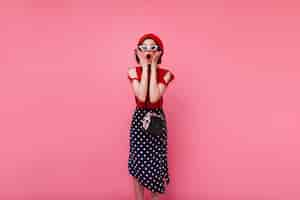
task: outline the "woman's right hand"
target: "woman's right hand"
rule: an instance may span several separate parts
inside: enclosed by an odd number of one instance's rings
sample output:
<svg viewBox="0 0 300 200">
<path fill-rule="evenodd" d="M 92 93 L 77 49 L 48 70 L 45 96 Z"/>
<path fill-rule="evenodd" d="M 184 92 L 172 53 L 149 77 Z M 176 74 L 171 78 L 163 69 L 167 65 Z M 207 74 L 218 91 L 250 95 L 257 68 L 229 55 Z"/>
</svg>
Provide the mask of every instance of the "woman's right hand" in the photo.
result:
<svg viewBox="0 0 300 200">
<path fill-rule="evenodd" d="M 134 49 L 134 50 L 140 61 L 140 63 L 143 67 L 147 67 L 149 62 L 147 58 L 146 57 L 146 53 L 141 51 L 137 48 Z"/>
</svg>

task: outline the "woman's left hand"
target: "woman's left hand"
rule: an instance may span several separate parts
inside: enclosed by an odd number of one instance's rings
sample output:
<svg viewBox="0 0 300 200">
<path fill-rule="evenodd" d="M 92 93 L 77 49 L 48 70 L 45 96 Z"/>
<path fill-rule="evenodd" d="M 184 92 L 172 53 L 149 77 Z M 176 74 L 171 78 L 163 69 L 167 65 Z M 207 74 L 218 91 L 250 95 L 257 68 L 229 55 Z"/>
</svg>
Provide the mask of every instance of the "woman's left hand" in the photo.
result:
<svg viewBox="0 0 300 200">
<path fill-rule="evenodd" d="M 153 55 L 152 62 L 153 64 L 157 64 L 158 61 L 162 52 L 163 51 L 156 51 Z"/>
</svg>

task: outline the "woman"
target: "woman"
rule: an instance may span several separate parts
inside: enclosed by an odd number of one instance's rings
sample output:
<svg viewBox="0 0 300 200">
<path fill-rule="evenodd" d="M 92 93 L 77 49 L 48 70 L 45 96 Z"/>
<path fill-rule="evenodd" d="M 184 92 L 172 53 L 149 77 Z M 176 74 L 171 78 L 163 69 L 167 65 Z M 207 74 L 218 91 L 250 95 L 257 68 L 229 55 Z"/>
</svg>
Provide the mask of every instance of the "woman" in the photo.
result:
<svg viewBox="0 0 300 200">
<path fill-rule="evenodd" d="M 168 170 L 167 150 L 168 146 L 167 137 L 167 129 L 165 129 L 165 134 L 157 136 L 152 135 L 146 132 L 143 128 L 146 117 L 148 117 L 149 111 L 162 116 L 166 126 L 166 117 L 162 107 L 163 99 L 163 95 L 168 85 L 174 78 L 174 74 L 169 70 L 161 66 L 161 59 L 164 50 L 162 41 L 158 36 L 152 33 L 149 33 L 142 36 L 138 41 L 137 47 L 134 51 L 136 60 L 139 65 L 128 69 L 128 78 L 130 81 L 134 94 L 136 103 L 136 107 L 132 116 L 130 131 L 130 148 L 128 162 L 128 167 L 129 173 L 133 178 L 135 195 L 137 200 L 144 200 L 144 188 L 148 189 L 151 192 L 152 200 L 157 200 L 159 196 L 159 193 L 163 194 L 166 190 L 166 186 L 170 183 L 170 178 Z"/>
</svg>

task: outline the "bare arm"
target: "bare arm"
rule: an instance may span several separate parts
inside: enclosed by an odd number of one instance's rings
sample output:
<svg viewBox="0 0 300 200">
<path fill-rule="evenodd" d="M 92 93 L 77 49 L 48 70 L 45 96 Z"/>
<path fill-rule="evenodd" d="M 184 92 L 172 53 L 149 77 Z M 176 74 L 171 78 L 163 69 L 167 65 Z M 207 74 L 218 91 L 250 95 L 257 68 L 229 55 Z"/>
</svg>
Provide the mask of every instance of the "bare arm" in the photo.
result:
<svg viewBox="0 0 300 200">
<path fill-rule="evenodd" d="M 147 93 L 148 77 L 147 71 L 148 69 L 148 65 L 147 67 L 146 65 L 142 67 L 142 72 L 141 79 L 140 81 L 136 80 L 133 80 L 131 84 L 135 95 L 141 102 L 145 102 Z M 137 76 L 135 68 L 129 68 L 128 72 L 130 77 L 132 78 L 136 78 Z"/>
<path fill-rule="evenodd" d="M 159 100 L 161 96 L 159 86 L 158 87 L 157 73 L 156 66 L 152 66 L 157 64 L 152 64 L 151 67 L 150 77 L 149 94 L 149 99 L 151 103 L 153 103 Z"/>
<path fill-rule="evenodd" d="M 157 101 L 162 97 L 165 92 L 167 87 L 165 84 L 161 83 L 158 82 L 157 77 L 157 69 L 156 71 L 154 67 L 151 69 L 150 82 L 149 94 L 150 96 L 150 102 L 153 103 Z M 170 72 L 167 72 L 163 77 L 166 83 L 170 82 L 171 74 Z M 156 64 L 151 64 L 154 65 Z"/>
</svg>

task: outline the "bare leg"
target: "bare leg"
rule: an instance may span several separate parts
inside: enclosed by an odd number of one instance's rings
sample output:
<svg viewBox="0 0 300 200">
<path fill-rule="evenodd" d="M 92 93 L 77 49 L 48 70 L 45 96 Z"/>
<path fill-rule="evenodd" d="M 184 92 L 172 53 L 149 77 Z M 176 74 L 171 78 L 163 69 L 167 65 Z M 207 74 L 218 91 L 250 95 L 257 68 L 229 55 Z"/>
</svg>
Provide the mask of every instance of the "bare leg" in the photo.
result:
<svg viewBox="0 0 300 200">
<path fill-rule="evenodd" d="M 159 194 L 155 192 L 151 192 L 151 200 L 159 200 Z"/>
<path fill-rule="evenodd" d="M 134 176 L 133 178 L 133 183 L 134 187 L 135 195 L 136 200 L 144 200 L 144 187 L 138 183 L 138 181 Z"/>
</svg>

